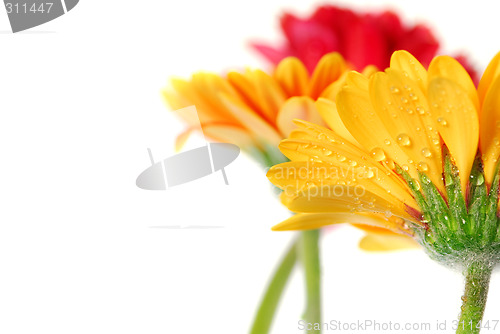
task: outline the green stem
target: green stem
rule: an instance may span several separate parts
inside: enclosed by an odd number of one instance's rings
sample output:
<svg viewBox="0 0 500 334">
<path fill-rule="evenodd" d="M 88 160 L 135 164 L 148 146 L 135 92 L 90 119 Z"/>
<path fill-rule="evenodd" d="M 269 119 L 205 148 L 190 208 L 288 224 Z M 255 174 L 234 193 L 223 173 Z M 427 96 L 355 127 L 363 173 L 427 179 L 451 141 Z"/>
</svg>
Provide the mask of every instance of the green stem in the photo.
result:
<svg viewBox="0 0 500 334">
<path fill-rule="evenodd" d="M 307 333 L 314 333 L 318 334 L 322 331 L 315 329 L 321 326 L 321 291 L 320 268 L 319 240 L 320 230 L 310 230 L 301 233 L 300 253 L 305 275 L 307 306 L 303 316 L 304 320 L 308 325 Z"/>
<path fill-rule="evenodd" d="M 297 242 L 294 242 L 290 247 L 288 251 L 282 260 L 267 288 L 256 315 L 250 334 L 268 334 L 278 305 L 284 289 L 297 260 Z"/>
<path fill-rule="evenodd" d="M 490 279 L 492 271 L 492 266 L 486 261 L 477 261 L 469 264 L 464 273 L 466 278 L 464 294 L 462 298 L 463 303 L 461 309 L 461 313 L 456 334 L 477 334 L 480 332 L 482 320 L 486 303 Z"/>
</svg>

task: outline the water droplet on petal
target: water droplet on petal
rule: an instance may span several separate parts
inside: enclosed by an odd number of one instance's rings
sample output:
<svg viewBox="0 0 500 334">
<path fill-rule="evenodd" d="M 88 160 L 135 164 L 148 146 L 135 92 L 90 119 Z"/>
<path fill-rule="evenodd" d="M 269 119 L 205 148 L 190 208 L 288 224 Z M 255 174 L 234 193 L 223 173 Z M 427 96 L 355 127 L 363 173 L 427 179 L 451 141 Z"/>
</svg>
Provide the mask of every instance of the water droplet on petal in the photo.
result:
<svg viewBox="0 0 500 334">
<path fill-rule="evenodd" d="M 395 86 L 391 86 L 390 89 L 391 93 L 392 93 L 396 94 L 400 92 L 400 90 L 396 87 Z"/>
<path fill-rule="evenodd" d="M 385 159 L 385 155 L 384 151 L 380 148 L 376 147 L 370 151 L 370 153 L 373 159 L 374 159 L 377 161 L 381 161 Z"/>
<path fill-rule="evenodd" d="M 418 169 L 424 172 L 428 171 L 429 168 L 427 163 L 423 162 L 419 162 L 418 167 Z"/>
<path fill-rule="evenodd" d="M 390 145 L 391 144 L 390 140 L 387 139 L 384 141 L 385 145 Z"/>
<path fill-rule="evenodd" d="M 429 158 L 433 155 L 432 154 L 431 151 L 427 148 L 423 148 L 421 151 L 421 153 L 424 157 Z"/>
<path fill-rule="evenodd" d="M 397 139 L 398 143 L 403 146 L 410 146 L 411 142 L 410 137 L 406 134 L 403 133 L 399 135 L 398 134 Z"/>
<path fill-rule="evenodd" d="M 448 123 L 447 123 L 446 119 L 442 118 L 444 117 L 439 117 L 437 120 L 437 122 L 443 126 L 447 126 Z"/>
</svg>

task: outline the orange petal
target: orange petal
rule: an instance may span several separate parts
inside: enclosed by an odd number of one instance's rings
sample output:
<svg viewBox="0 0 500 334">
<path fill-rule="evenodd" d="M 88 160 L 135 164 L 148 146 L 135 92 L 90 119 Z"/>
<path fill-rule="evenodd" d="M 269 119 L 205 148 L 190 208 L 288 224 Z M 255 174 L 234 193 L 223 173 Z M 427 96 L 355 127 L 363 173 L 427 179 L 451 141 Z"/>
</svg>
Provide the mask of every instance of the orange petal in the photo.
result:
<svg viewBox="0 0 500 334">
<path fill-rule="evenodd" d="M 323 120 L 317 110 L 314 101 L 308 97 L 292 97 L 285 102 L 278 113 L 276 122 L 278 127 L 284 137 L 288 137 L 288 136 L 292 130 L 296 129 L 296 126 L 293 122 L 294 119 L 300 119 L 312 122 L 318 124 L 323 124 Z"/>
<path fill-rule="evenodd" d="M 301 96 L 307 94 L 307 89 L 309 78 L 308 71 L 300 60 L 294 57 L 287 57 L 279 63 L 275 71 L 274 76 L 278 82 L 281 86 L 288 97 L 295 96 Z"/>
<path fill-rule="evenodd" d="M 271 124 L 275 124 L 276 117 L 279 110 L 285 101 L 286 99 L 285 93 L 278 83 L 268 74 L 260 70 L 256 70 L 251 72 L 250 76 L 254 83 L 258 98 L 258 102 L 266 120 Z"/>
<path fill-rule="evenodd" d="M 219 97 L 221 101 L 227 109 L 249 132 L 253 134 L 254 137 L 264 141 L 271 145 L 277 145 L 281 139 L 280 134 L 269 124 L 264 120 L 245 104 L 240 100 L 233 96 L 221 94 Z"/>
<path fill-rule="evenodd" d="M 316 67 L 312 76 L 309 87 L 309 96 L 316 100 L 321 94 L 325 88 L 338 79 L 341 75 L 347 68 L 344 60 L 339 53 L 329 53 L 321 58 Z"/>
<path fill-rule="evenodd" d="M 232 143 L 238 146 L 242 149 L 246 149 L 257 146 L 257 142 L 248 131 L 243 128 L 229 125 L 209 124 L 211 125 L 203 125 L 204 134 L 208 137 L 220 142 Z"/>
</svg>

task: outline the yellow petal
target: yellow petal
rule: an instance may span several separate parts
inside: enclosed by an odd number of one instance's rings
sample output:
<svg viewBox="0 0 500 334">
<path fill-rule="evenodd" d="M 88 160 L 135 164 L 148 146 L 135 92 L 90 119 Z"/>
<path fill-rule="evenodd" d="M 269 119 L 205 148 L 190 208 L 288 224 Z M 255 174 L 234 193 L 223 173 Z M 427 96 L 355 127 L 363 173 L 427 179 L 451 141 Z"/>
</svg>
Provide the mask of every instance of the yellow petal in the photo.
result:
<svg viewBox="0 0 500 334">
<path fill-rule="evenodd" d="M 408 171 L 412 177 L 416 178 L 418 176 L 415 168 L 412 164 L 408 164 L 409 157 L 401 148 L 387 130 L 381 119 L 374 109 L 368 93 L 368 79 L 360 74 L 355 72 L 350 72 L 347 81 L 347 85 L 339 94 L 337 99 L 339 115 L 344 125 L 353 136 L 367 151 L 377 155 L 376 160 L 380 161 L 386 159 L 391 159 L 401 166 L 408 165 Z"/>
<path fill-rule="evenodd" d="M 476 89 L 474 84 L 468 73 L 458 61 L 451 57 L 447 56 L 437 56 L 430 62 L 428 73 L 428 82 L 430 83 L 434 78 L 442 77 L 447 79 L 460 85 L 461 88 L 465 91 L 478 113 L 479 107 L 479 101 Z"/>
<path fill-rule="evenodd" d="M 311 98 L 303 96 L 304 97 L 293 97 L 287 100 L 281 108 L 277 116 L 276 124 L 284 137 L 288 137 L 291 131 L 297 127 L 293 122 L 294 119 L 302 119 L 317 124 L 324 124 L 322 119 L 316 108 L 314 101 Z"/>
<path fill-rule="evenodd" d="M 344 60 L 340 54 L 336 53 L 329 53 L 321 58 L 316 67 L 312 76 L 309 87 L 309 96 L 315 100 L 319 97 L 325 88 L 338 79 L 341 75 L 346 69 L 346 65 Z"/>
<path fill-rule="evenodd" d="M 309 78 L 308 71 L 300 60 L 294 57 L 287 57 L 279 63 L 275 71 L 274 76 L 278 82 L 281 86 L 288 97 L 295 96 L 301 96 L 307 94 L 307 89 Z"/>
<path fill-rule="evenodd" d="M 442 180 L 442 164 L 440 139 L 436 126 L 429 109 L 426 97 L 416 82 L 407 77 L 402 73 L 390 68 L 385 73 L 379 72 L 370 78 L 370 96 L 376 112 L 392 138 L 410 158 L 408 165 L 412 164 L 421 171 L 426 173 L 434 184 L 444 193 L 444 186 Z"/>
<path fill-rule="evenodd" d="M 389 203 L 400 203 L 403 211 L 407 206 L 418 208 L 406 185 L 400 183 L 398 177 L 381 165 L 371 161 L 366 155 L 359 155 L 327 145 L 321 143 L 302 140 L 285 140 L 280 145 L 281 152 L 293 161 L 275 166 L 269 170 L 267 175 L 271 182 L 282 189 L 292 191 L 309 186 L 349 185 L 355 187 L 359 187 L 384 199 Z M 387 205 L 389 210 L 391 205 Z"/>
<path fill-rule="evenodd" d="M 492 181 L 493 181 L 495 169 L 500 155 L 500 76 L 498 76 L 493 83 L 487 93 L 484 100 L 480 122 L 480 146 L 483 157 L 484 169 L 486 181 L 491 185 Z"/>
<path fill-rule="evenodd" d="M 347 212 L 351 213 L 356 211 L 360 212 L 381 213 L 384 215 L 398 217 L 414 221 L 415 219 L 406 212 L 407 207 L 396 198 L 392 198 L 388 200 L 369 191 L 375 187 L 366 188 L 361 184 L 349 186 L 339 183 L 343 181 L 330 179 L 320 183 L 318 181 L 319 186 L 310 186 L 296 182 L 303 187 L 298 189 L 294 186 L 285 186 L 280 198 L 282 202 L 290 211 L 304 213 L 322 213 Z M 267 175 L 271 179 L 276 179 L 277 173 Z"/>
<path fill-rule="evenodd" d="M 340 136 L 344 138 L 355 145 L 359 147 L 360 145 L 347 129 L 344 124 L 339 115 L 335 102 L 324 98 L 319 98 L 315 104 L 318 111 L 322 118 L 328 126 L 331 129 Z"/>
<path fill-rule="evenodd" d="M 419 248 L 419 245 L 413 238 L 406 236 L 394 233 L 390 235 L 384 235 L 372 233 L 369 233 L 362 238 L 358 246 L 363 250 L 373 252 L 381 252 L 403 250 L 411 249 L 415 249 Z"/>
<path fill-rule="evenodd" d="M 447 79 L 438 77 L 430 82 L 428 94 L 432 113 L 436 120 L 438 130 L 449 150 L 459 170 L 462 190 L 465 195 L 470 173 L 476 154 L 479 138 L 479 124 L 478 115 L 475 107 L 468 94 L 458 84 Z"/>
<path fill-rule="evenodd" d="M 325 98 L 335 102 L 336 98 L 336 97 L 339 92 L 345 84 L 346 79 L 349 72 L 346 71 L 335 81 L 326 87 L 320 95 L 320 98 Z"/>
<path fill-rule="evenodd" d="M 426 92 L 427 87 L 427 72 L 418 60 L 412 55 L 409 52 L 402 50 L 393 53 L 391 57 L 390 64 L 391 68 L 399 71 L 412 80 L 417 83 L 421 91 Z"/>
<path fill-rule="evenodd" d="M 256 138 L 258 138 L 272 145 L 277 145 L 281 139 L 280 134 L 270 125 L 239 99 L 229 95 L 220 94 L 219 98 L 227 109 L 240 123 L 243 126 Z"/>
<path fill-rule="evenodd" d="M 379 71 L 377 67 L 373 65 L 368 65 L 362 70 L 361 74 L 366 77 L 369 78 L 374 74 Z"/>
<path fill-rule="evenodd" d="M 490 62 L 485 71 L 482 77 L 478 86 L 478 94 L 479 100 L 482 106 L 489 89 L 492 85 L 492 84 L 500 74 L 500 52 L 495 55 L 495 56 Z"/>
<path fill-rule="evenodd" d="M 374 160 L 372 155 L 361 148 L 350 143 L 332 131 L 312 123 L 296 120 L 295 123 L 300 127 L 290 134 L 289 140 L 283 141 L 279 146 L 289 159 L 297 161 L 324 161 L 334 164 L 339 164 L 345 168 L 361 167 L 370 169 L 374 168 L 377 172 L 377 176 L 376 180 L 382 182 L 386 177 L 391 180 L 391 184 L 385 184 L 382 186 L 385 192 L 392 193 L 402 199 L 408 200 L 407 204 L 411 206 L 413 198 L 410 194 L 408 187 L 404 181 L 397 175 L 393 171 L 394 167 L 389 164 L 381 164 Z M 293 140 L 297 140 L 295 144 L 291 144 Z M 299 150 L 295 149 L 300 146 Z M 286 146 L 288 142 L 288 149 Z"/>
<path fill-rule="evenodd" d="M 327 225 L 345 223 L 365 224 L 390 229 L 396 231 L 400 231 L 400 226 L 395 225 L 394 223 L 383 219 L 378 215 L 361 214 L 353 213 L 342 213 L 311 213 L 297 214 L 273 227 L 272 230 L 277 231 L 300 230 L 308 230 L 321 228 Z"/>
</svg>

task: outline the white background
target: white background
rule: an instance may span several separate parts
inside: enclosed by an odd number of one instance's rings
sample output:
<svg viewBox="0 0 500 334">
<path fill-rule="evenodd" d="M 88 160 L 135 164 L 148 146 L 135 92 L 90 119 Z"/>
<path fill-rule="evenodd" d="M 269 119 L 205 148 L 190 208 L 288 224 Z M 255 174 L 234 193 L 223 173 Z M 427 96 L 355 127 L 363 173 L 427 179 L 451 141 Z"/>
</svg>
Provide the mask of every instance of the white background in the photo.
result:
<svg viewBox="0 0 500 334">
<path fill-rule="evenodd" d="M 159 92 L 172 76 L 186 77 L 199 69 L 221 72 L 230 68 L 267 65 L 248 48 L 248 40 L 280 41 L 278 16 L 284 8 L 307 14 L 315 3 L 304 1 L 82 1 L 67 15 L 24 33 L 10 34 L 6 13 L 0 9 L 0 296 L 0 333 L 96 333 L 246 333 L 269 275 L 294 234 L 271 232 L 269 228 L 289 215 L 274 198 L 261 168 L 243 155 L 225 169 L 231 185 L 225 186 L 219 173 L 164 192 L 148 192 L 135 187 L 135 177 L 150 164 L 146 148 L 151 147 L 157 160 L 173 154 L 173 141 L 184 127 L 166 109 Z M 347 226 L 330 231 L 322 240 L 324 297 L 324 320 L 350 321 L 363 320 L 425 322 L 448 321 L 448 327 L 458 314 L 462 289 L 462 276 L 432 262 L 421 250 L 387 254 L 369 254 L 356 249 L 362 233 Z M 443 43 L 444 51 L 466 51 L 481 70 L 500 47 L 498 10 L 493 1 L 439 1 L 394 2 L 348 1 L 359 9 L 385 9 L 391 3 L 408 22 L 425 21 L 433 26 Z M 287 290 L 272 332 L 296 334 L 304 300 L 302 274 L 297 269 Z M 485 318 L 500 319 L 500 277 L 493 277 Z M 220 225 L 224 228 L 202 230 L 155 228 L 162 225 Z"/>
</svg>

